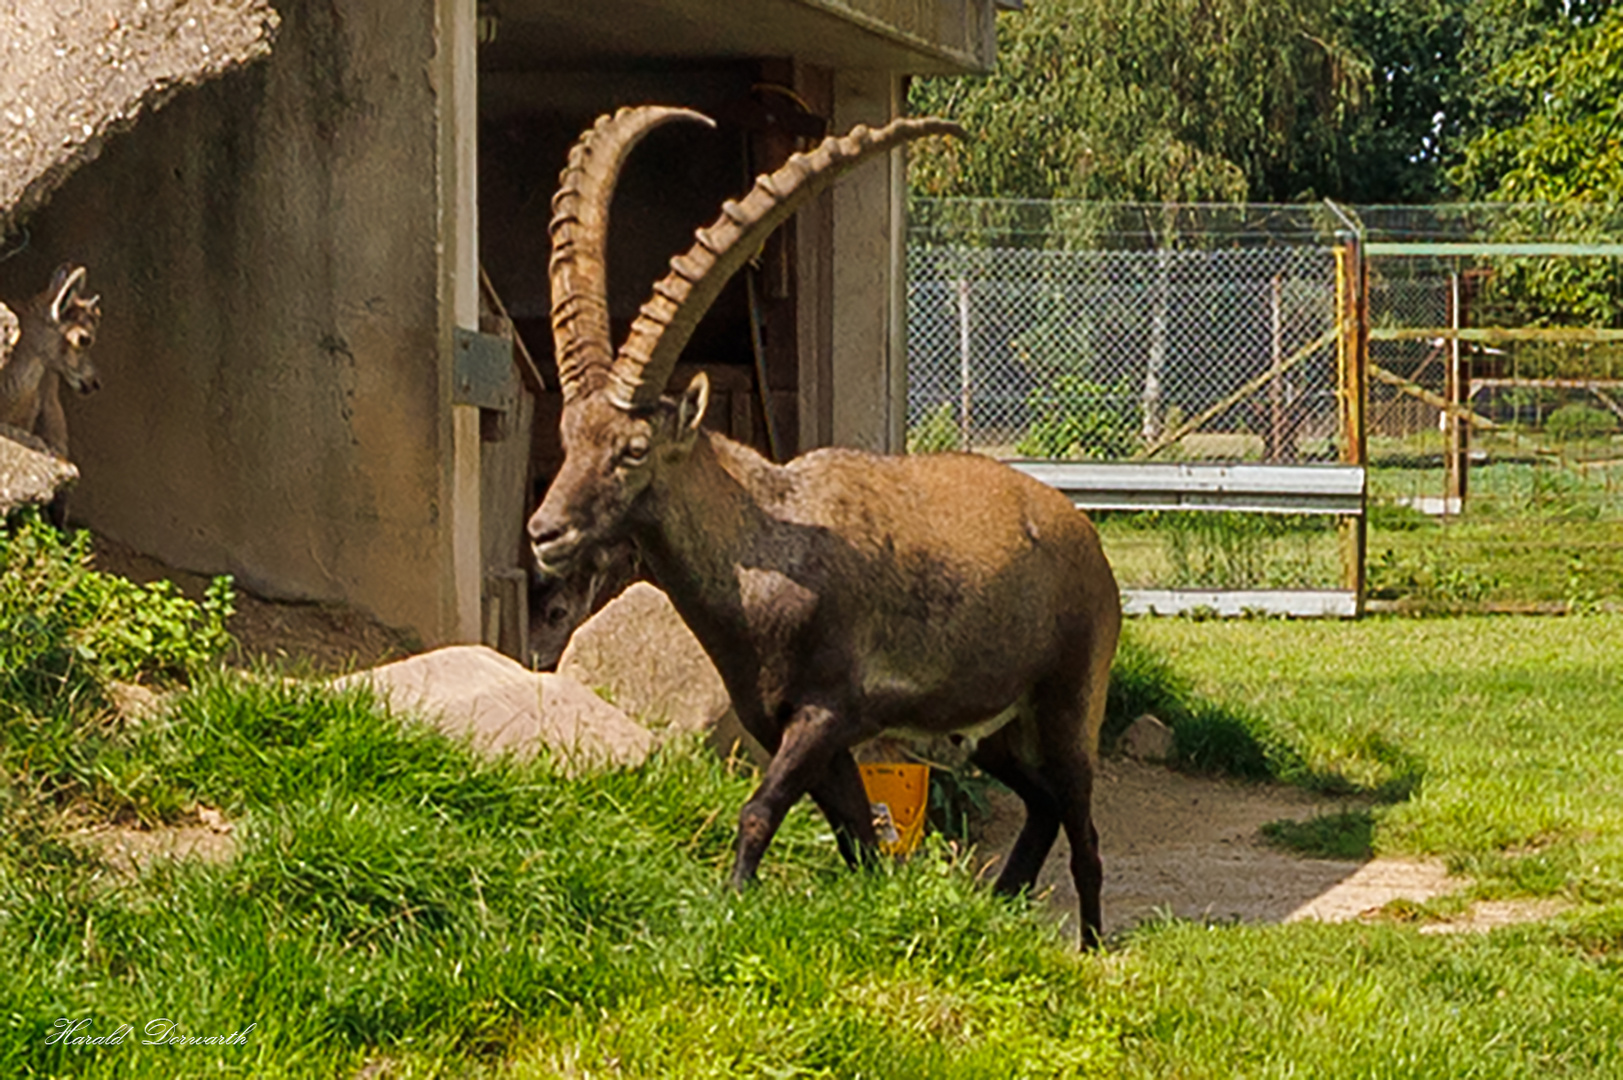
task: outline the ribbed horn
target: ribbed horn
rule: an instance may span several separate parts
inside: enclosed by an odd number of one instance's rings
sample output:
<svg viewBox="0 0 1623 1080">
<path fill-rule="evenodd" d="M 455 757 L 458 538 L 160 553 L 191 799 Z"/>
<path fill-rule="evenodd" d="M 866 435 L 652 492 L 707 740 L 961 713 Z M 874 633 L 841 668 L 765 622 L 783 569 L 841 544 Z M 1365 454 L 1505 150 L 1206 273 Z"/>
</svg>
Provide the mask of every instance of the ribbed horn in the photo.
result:
<svg viewBox="0 0 1623 1080">
<path fill-rule="evenodd" d="M 859 162 L 909 140 L 928 135 L 965 135 L 956 123 L 934 118 L 901 118 L 875 131 L 859 125 L 843 137 L 830 137 L 809 153 L 796 153 L 774 173 L 761 176 L 742 201 L 727 201 L 715 222 L 697 231 L 695 244 L 684 254 L 671 260 L 672 271 L 655 285 L 651 299 L 643 305 L 626 341 L 620 347 L 609 376 L 608 391 L 615 404 L 628 409 L 651 406 L 660 396 L 679 356 L 700 320 L 731 277 L 751 258 L 767 237 L 802 205 Z"/>
<path fill-rule="evenodd" d="M 602 117 L 573 145 L 552 202 L 550 278 L 552 302 L 551 313 L 557 366 L 563 395 L 567 402 L 602 385 L 613 359 L 607 296 L 606 248 L 609 210 L 619 173 L 628 154 L 649 131 L 673 120 L 692 120 L 714 127 L 713 121 L 699 112 L 675 107 L 646 106 L 623 109 Z"/>
<path fill-rule="evenodd" d="M 82 266 L 74 266 L 71 270 L 65 265 L 58 270 L 56 277 L 63 282 L 58 288 L 49 307 L 49 319 L 52 324 L 60 324 L 63 319 L 62 308 L 72 294 L 76 294 L 83 285 L 87 274 L 86 268 Z"/>
</svg>

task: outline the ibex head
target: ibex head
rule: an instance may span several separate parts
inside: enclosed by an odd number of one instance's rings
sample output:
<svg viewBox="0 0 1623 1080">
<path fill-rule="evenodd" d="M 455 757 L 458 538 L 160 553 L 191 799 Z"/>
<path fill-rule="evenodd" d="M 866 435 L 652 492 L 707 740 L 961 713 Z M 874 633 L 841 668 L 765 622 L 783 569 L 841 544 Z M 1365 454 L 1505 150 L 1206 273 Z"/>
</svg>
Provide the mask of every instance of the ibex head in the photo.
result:
<svg viewBox="0 0 1623 1080">
<path fill-rule="evenodd" d="M 90 356 L 100 321 L 99 296 L 82 296 L 87 271 L 83 266 L 64 264 L 57 269 L 43 299 L 47 300 L 44 316 L 51 332 L 44 358 L 47 368 L 55 372 L 80 393 L 88 394 L 99 388 L 99 380 Z"/>
<path fill-rule="evenodd" d="M 708 381 L 701 372 L 675 400 L 660 396 L 678 358 L 700 320 L 731 277 L 754 255 L 767 237 L 805 203 L 859 161 L 927 134 L 963 134 L 956 124 L 936 119 L 899 119 L 876 131 L 859 126 L 843 137 L 830 137 L 810 153 L 797 153 L 773 174 L 761 176 L 743 200 L 726 202 L 714 223 L 697 231 L 695 245 L 671 261 L 671 272 L 657 284 L 617 352 L 610 338 L 606 258 L 608 212 L 618 174 L 630 150 L 652 129 L 677 119 L 713 124 L 705 115 L 686 109 L 649 106 L 625 109 L 600 119 L 573 147 L 553 201 L 551 275 L 553 332 L 565 406 L 561 426 L 565 462 L 528 526 L 538 566 L 544 575 L 566 574 L 585 550 L 620 537 L 662 471 L 679 467 L 694 448 L 709 399 Z"/>
</svg>

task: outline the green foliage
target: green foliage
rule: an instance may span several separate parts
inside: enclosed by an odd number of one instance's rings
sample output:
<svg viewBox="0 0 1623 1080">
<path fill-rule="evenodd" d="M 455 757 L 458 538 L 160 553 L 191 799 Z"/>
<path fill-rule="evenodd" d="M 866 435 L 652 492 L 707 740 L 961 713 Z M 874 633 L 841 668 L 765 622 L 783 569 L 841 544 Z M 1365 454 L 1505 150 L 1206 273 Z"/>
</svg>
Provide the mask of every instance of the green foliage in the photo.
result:
<svg viewBox="0 0 1623 1080">
<path fill-rule="evenodd" d="M 1499 585 L 1498 579 L 1484 569 L 1456 562 L 1447 551 L 1433 548 L 1402 556 L 1394 549 L 1388 547 L 1369 562 L 1367 573 L 1367 585 L 1370 597 L 1380 599 L 1407 598 L 1429 610 L 1454 610 L 1478 605 L 1488 598 Z"/>
<path fill-rule="evenodd" d="M 1456 180 L 1470 193 L 1494 199 L 1519 202 L 1614 201 L 1623 182 L 1623 143 L 1615 128 L 1621 94 L 1617 74 L 1623 64 L 1623 9 L 1612 9 L 1591 24 L 1569 23 L 1562 32 L 1552 32 L 1505 58 L 1488 73 L 1485 81 L 1508 99 L 1519 116 L 1485 129 L 1469 143 Z"/>
<path fill-rule="evenodd" d="M 918 147 L 910 176 L 916 193 L 935 196 L 1109 199 L 1135 201 L 1294 201 L 1323 195 L 1354 203 L 1411 203 L 1447 199 L 1615 199 L 1620 158 L 1608 124 L 1615 102 L 1617 8 L 1608 0 L 1301 0 L 1272 4 L 1178 0 L 1051 0 L 999 18 L 999 65 L 989 77 L 915 79 L 909 103 L 913 111 L 946 114 L 967 124 L 976 139 Z"/>
<path fill-rule="evenodd" d="M 952 402 L 941 402 L 937 407 L 931 410 L 917 423 L 909 427 L 906 440 L 907 451 L 912 454 L 936 453 L 961 449 L 961 432 Z"/>
<path fill-rule="evenodd" d="M 1283 201 L 1336 190 L 1334 149 L 1338 129 L 1364 92 L 1369 76 L 1362 58 L 1342 44 L 1330 0 L 1293 0 L 1264 4 L 1239 0 L 1199 3 L 1190 0 L 1054 0 L 999 19 L 999 63 L 992 76 L 915 80 L 909 100 L 913 112 L 948 115 L 966 125 L 976 138 L 921 147 L 912 155 L 913 190 L 930 196 L 1114 199 L 1149 202 L 1259 200 Z"/>
<path fill-rule="evenodd" d="M 1138 423 L 1134 397 L 1126 380 L 1108 387 L 1078 375 L 1060 375 L 1033 388 L 1026 401 L 1034 417 L 1028 430 L 1015 449 L 1017 453 L 1032 458 L 1118 460 L 1129 456 L 1139 445 Z"/>
<path fill-rule="evenodd" d="M 1445 168 L 1459 140 L 1467 81 L 1459 63 L 1468 25 L 1465 0 L 1345 0 L 1337 5 L 1337 18 L 1348 44 L 1366 57 L 1372 74 L 1363 106 L 1352 113 L 1343 127 L 1338 159 L 1340 182 L 1335 190 L 1322 192 L 1346 202 L 1376 204 L 1438 201 L 1447 191 Z"/>
<path fill-rule="evenodd" d="M 1171 570 L 1171 588 L 1302 588 L 1321 584 L 1312 580 L 1316 562 L 1308 549 L 1313 540 L 1333 527 L 1324 516 L 1215 512 L 1156 514 L 1156 524 L 1165 533 Z M 1296 540 L 1301 551 L 1289 552 L 1284 542 Z"/>
<path fill-rule="evenodd" d="M 218 658 L 230 643 L 224 624 L 235 608 L 230 578 L 216 578 L 200 604 L 186 599 L 168 581 L 142 586 L 92 569 L 88 533 L 67 539 L 32 513 L 23 513 L 0 529 L 0 718 L 20 712 L 49 713 L 57 700 L 77 700 L 95 696 L 108 681 L 150 678 L 174 680 L 194 674 Z"/>
<path fill-rule="evenodd" d="M 1573 404 L 1559 407 L 1545 418 L 1545 433 L 1556 440 L 1586 440 L 1606 437 L 1616 432 L 1619 426 L 1617 416 L 1609 412 L 1578 404 Z"/>
</svg>

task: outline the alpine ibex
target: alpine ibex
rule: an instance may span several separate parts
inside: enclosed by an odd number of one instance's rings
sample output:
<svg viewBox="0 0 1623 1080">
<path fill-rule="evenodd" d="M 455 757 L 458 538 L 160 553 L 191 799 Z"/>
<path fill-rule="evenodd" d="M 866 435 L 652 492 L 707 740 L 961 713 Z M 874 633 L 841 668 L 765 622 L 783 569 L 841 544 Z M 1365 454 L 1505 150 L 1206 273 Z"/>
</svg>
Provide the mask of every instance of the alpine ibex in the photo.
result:
<svg viewBox="0 0 1623 1080">
<path fill-rule="evenodd" d="M 25 304 L 19 313 L 19 334 L 10 355 L 0 366 L 0 422 L 40 437 L 55 454 L 68 458 L 67 424 L 60 397 L 60 382 L 65 381 L 80 393 L 89 394 L 100 386 L 90 355 L 100 320 L 99 297 L 82 297 L 86 268 L 66 263 L 57 269 L 48 288 Z"/>
<path fill-rule="evenodd" d="M 1070 839 L 1085 947 L 1099 943 L 1101 868 L 1090 803 L 1107 680 L 1120 629 L 1119 592 L 1091 522 L 1056 491 L 987 458 L 965 454 L 889 457 L 843 449 L 817 449 L 781 466 L 701 426 L 710 390 L 702 372 L 674 399 L 660 397 L 680 351 L 725 282 L 796 209 L 856 163 L 921 135 L 959 133 L 956 125 L 933 119 L 899 119 L 876 131 L 860 127 L 790 159 L 707 227 L 656 288 L 616 354 L 610 339 L 606 289 L 606 219 L 618 173 L 629 150 L 652 128 L 675 119 L 710 121 L 690 110 L 645 106 L 602 118 L 573 148 L 552 207 L 552 326 L 564 398 L 561 431 L 566 460 L 527 527 L 541 573 L 563 575 L 600 547 L 628 536 L 718 669 L 744 727 L 773 755 L 762 782 L 742 809 L 731 882 L 747 885 L 790 805 L 809 793 L 834 828 L 843 857 L 854 865 L 874 847 L 876 831 L 851 747 L 884 731 L 958 733 L 978 740 L 971 759 L 1022 797 L 1027 819 L 995 888 L 1015 894 L 1031 887 L 1062 825 Z"/>
</svg>

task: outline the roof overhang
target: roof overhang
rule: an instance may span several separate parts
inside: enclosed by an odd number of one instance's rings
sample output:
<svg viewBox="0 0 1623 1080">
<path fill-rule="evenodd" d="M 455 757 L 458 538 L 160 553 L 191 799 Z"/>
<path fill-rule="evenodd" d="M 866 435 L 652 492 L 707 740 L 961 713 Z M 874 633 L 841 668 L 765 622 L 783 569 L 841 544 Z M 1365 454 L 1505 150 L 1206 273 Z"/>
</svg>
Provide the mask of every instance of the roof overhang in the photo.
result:
<svg viewBox="0 0 1623 1080">
<path fill-rule="evenodd" d="M 834 68 L 884 70 L 909 74 L 965 73 L 990 70 L 995 54 L 994 6 L 1009 0 L 755 0 L 597 0 L 591 3 L 558 4 L 549 0 L 484 0 L 480 12 L 496 33 L 481 51 L 481 65 L 492 70 L 531 70 L 542 65 L 585 66 L 656 61 L 697 61 L 783 57 Z"/>
<path fill-rule="evenodd" d="M 44 201 L 78 166 L 96 157 L 105 139 L 134 123 L 142 113 L 156 108 L 176 92 L 218 76 L 268 54 L 279 17 L 267 0 L 251 0 L 230 4 L 151 4 L 143 0 L 84 0 L 68 5 L 35 0 L 13 4 L 0 19 L 0 236 Z"/>
</svg>

